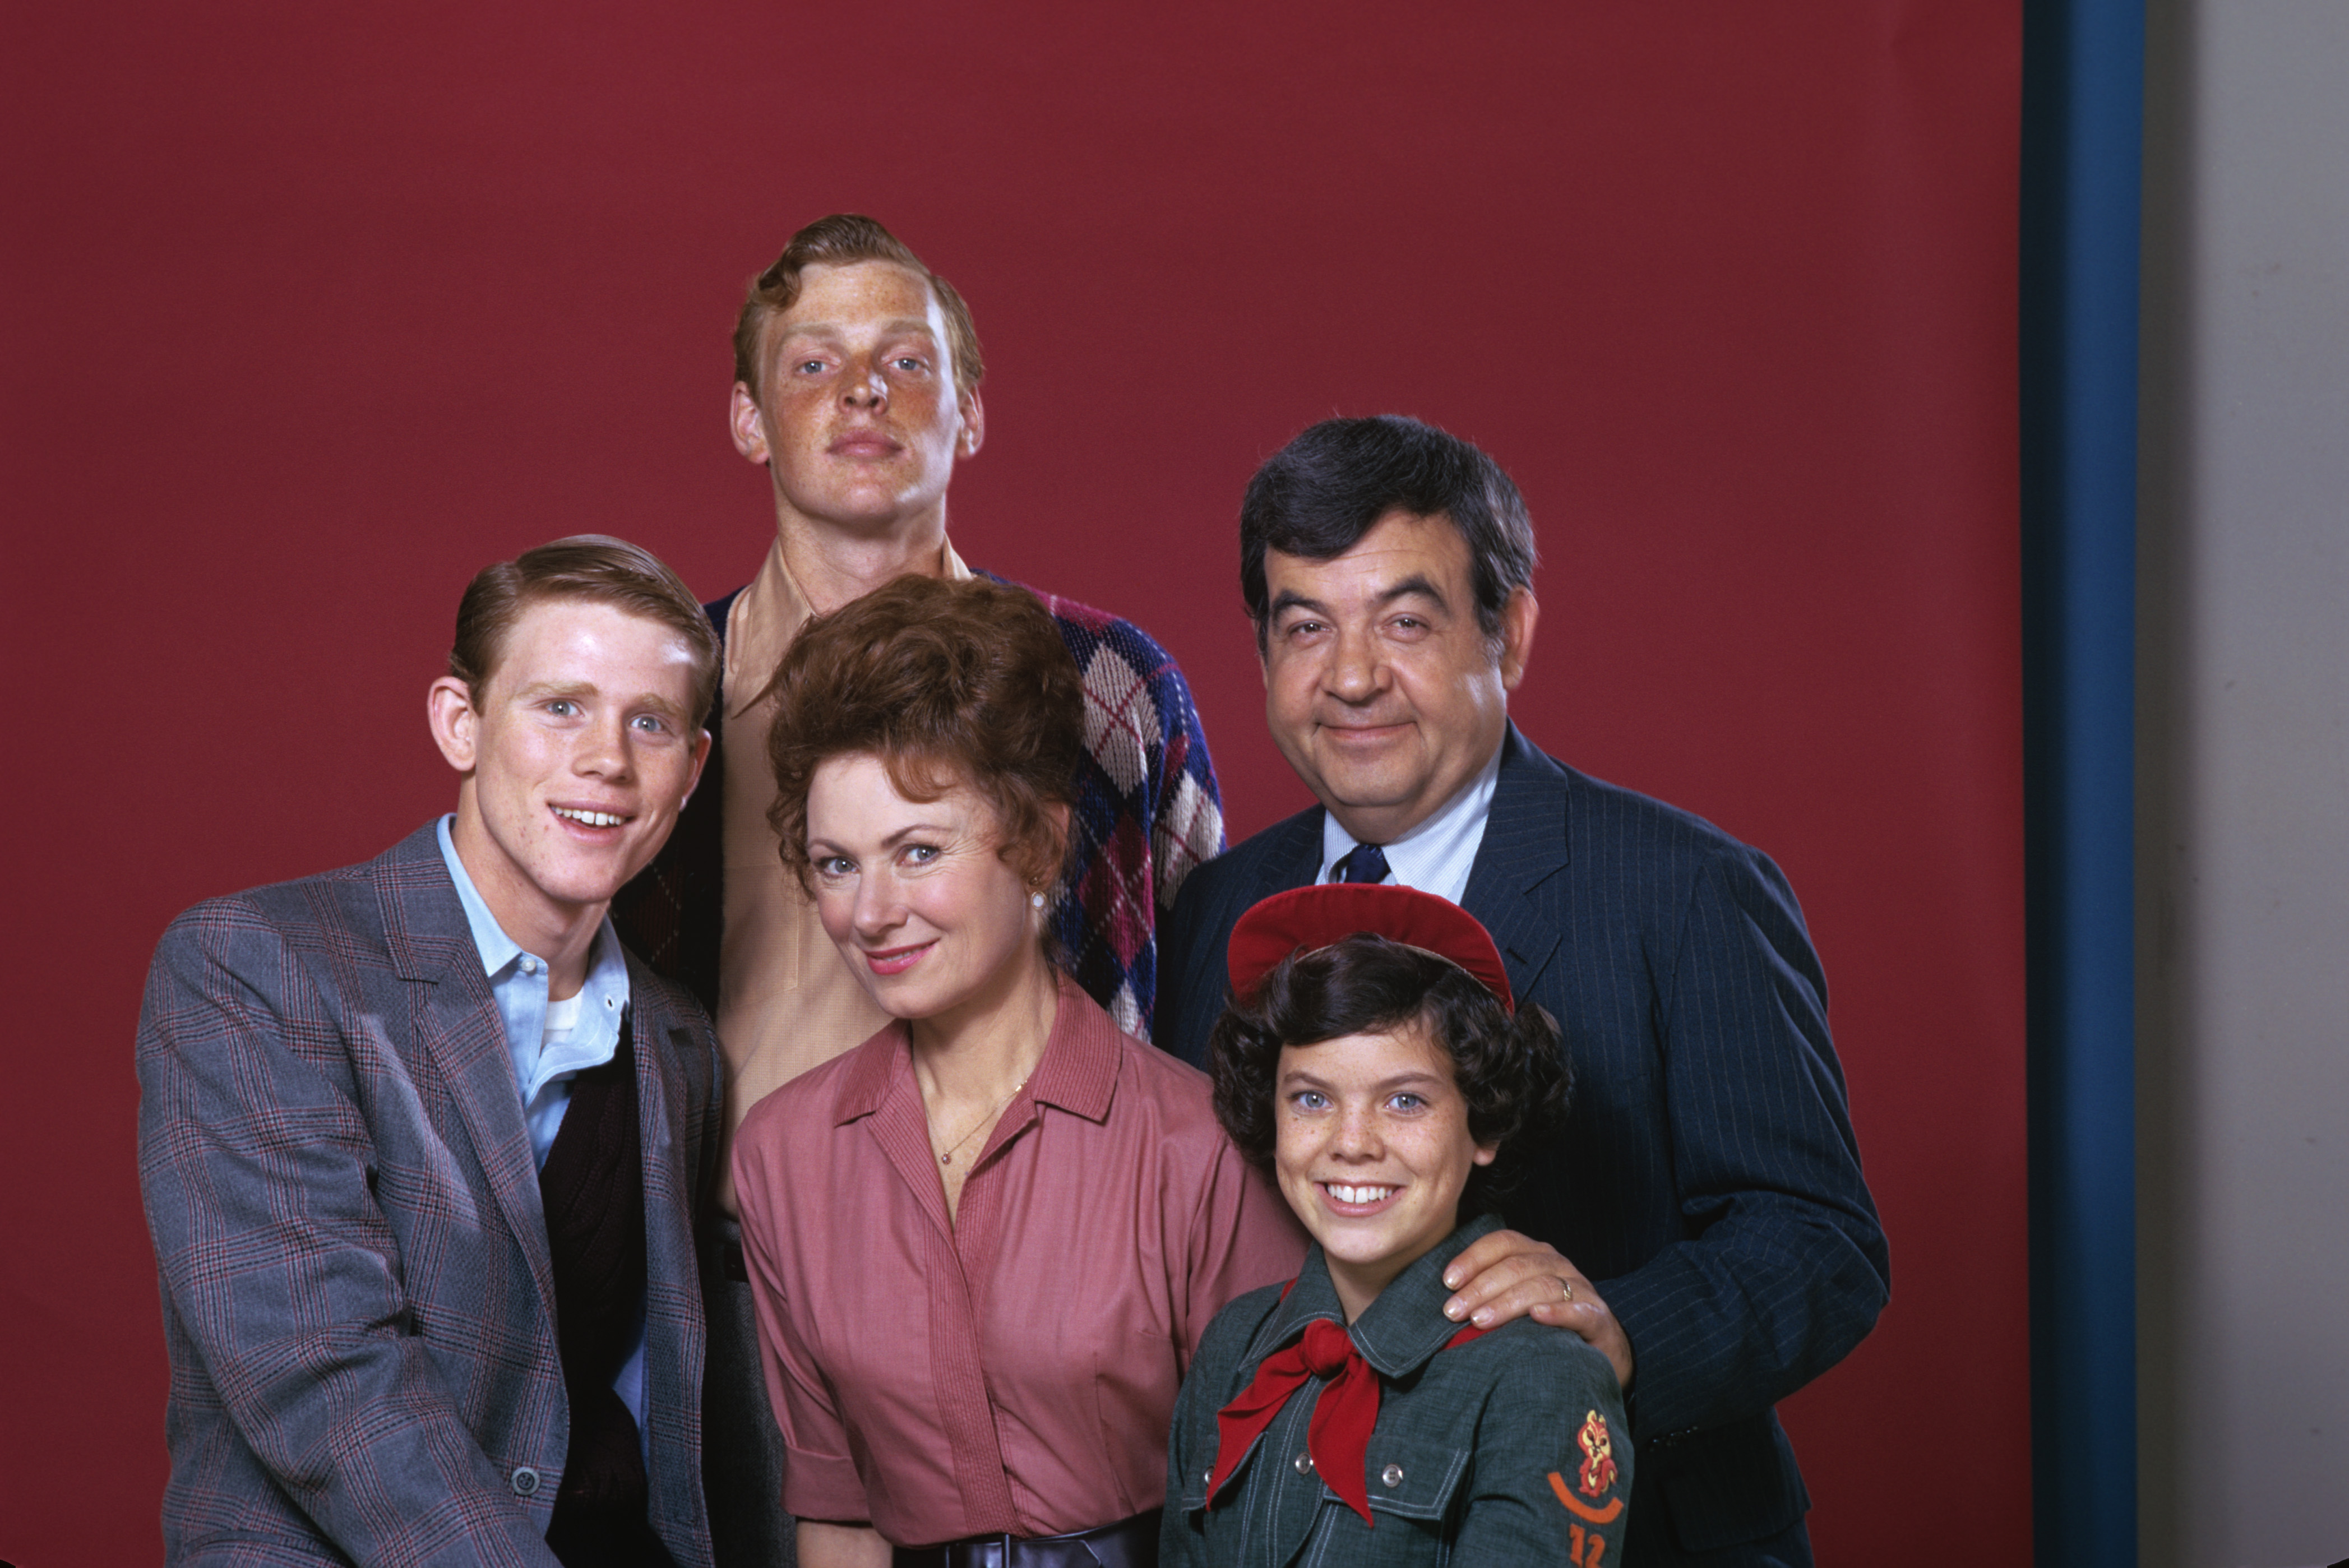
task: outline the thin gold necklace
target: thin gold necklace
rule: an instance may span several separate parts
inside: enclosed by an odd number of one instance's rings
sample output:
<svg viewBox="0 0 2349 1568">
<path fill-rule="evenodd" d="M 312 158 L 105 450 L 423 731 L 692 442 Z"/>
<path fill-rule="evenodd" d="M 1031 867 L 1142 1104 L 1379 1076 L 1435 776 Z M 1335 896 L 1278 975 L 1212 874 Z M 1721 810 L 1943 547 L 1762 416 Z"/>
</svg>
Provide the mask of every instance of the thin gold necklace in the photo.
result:
<svg viewBox="0 0 2349 1568">
<path fill-rule="evenodd" d="M 958 1151 L 1009 1103 L 1024 1087 L 1024 1077 L 1009 1093 L 985 1112 L 962 1137 L 947 1147 L 939 1156 L 942 1165 L 951 1165 L 954 1154 Z"/>
</svg>

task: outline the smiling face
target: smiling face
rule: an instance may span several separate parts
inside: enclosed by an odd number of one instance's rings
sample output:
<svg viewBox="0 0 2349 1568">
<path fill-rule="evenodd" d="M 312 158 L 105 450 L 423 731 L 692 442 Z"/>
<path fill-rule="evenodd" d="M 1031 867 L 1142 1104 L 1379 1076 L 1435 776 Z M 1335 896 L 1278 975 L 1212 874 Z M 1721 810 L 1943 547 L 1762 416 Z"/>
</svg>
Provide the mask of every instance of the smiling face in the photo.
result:
<svg viewBox="0 0 2349 1568">
<path fill-rule="evenodd" d="M 551 958 L 584 926 L 593 929 L 611 898 L 660 849 L 698 776 L 709 737 L 688 726 L 694 699 L 694 655 L 683 637 L 657 622 L 604 603 L 548 598 L 525 606 L 503 638 L 476 707 L 463 682 L 450 676 L 434 682 L 428 699 L 435 738 L 450 765 L 465 774 L 452 834 L 465 868 L 506 934 L 529 951 Z"/>
<path fill-rule="evenodd" d="M 1031 890 L 999 852 L 1001 835 L 995 810 L 976 789 L 959 783 L 933 801 L 912 801 L 900 793 L 882 759 L 866 753 L 832 758 L 816 767 L 807 793 L 807 839 L 817 910 L 824 929 L 876 1003 L 895 1018 L 933 1021 L 946 1029 L 1050 976 L 1039 944 L 1043 917 L 1030 903 Z"/>
<path fill-rule="evenodd" d="M 1282 1047 L 1275 1078 L 1276 1122 L 1274 1169 L 1284 1196 L 1321 1247 L 1350 1321 L 1396 1275 L 1454 1229 L 1460 1199 L 1472 1169 L 1492 1162 L 1498 1147 L 1475 1144 L 1449 1056 L 1415 1023 L 1395 1030 L 1347 1036 L 1311 1046 Z"/>
<path fill-rule="evenodd" d="M 955 459 L 978 452 L 984 421 L 977 391 L 957 387 L 945 315 L 926 280 L 892 262 L 862 262 L 845 265 L 811 264 L 802 270 L 800 294 L 790 308 L 767 324 L 761 338 L 761 385 L 734 387 L 730 425 L 738 451 L 771 470 L 780 519 L 876 535 L 927 520 L 943 528 L 944 502 Z"/>
<path fill-rule="evenodd" d="M 1530 592 L 1517 589 L 1504 610 L 1497 648 L 1478 625 L 1466 544 L 1447 519 L 1392 511 L 1342 554 L 1322 562 L 1268 550 L 1265 562 L 1268 608 L 1264 665 L 1268 727 L 1288 762 L 1350 834 L 1364 842 L 1389 844 L 1430 817 L 1472 779 L 1498 748 L 1506 725 L 1506 696 L 1522 677 L 1537 613 Z"/>
</svg>

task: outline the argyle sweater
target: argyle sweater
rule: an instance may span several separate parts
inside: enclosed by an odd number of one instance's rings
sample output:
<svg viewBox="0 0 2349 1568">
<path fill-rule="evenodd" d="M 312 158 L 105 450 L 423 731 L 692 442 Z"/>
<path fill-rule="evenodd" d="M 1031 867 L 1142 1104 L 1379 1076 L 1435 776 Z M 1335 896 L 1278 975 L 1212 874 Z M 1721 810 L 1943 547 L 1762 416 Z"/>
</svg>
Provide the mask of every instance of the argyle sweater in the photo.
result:
<svg viewBox="0 0 2349 1568">
<path fill-rule="evenodd" d="M 1190 871 L 1225 848 L 1219 790 L 1199 717 L 1185 681 L 1170 655 L 1132 623 L 1066 599 L 1039 592 L 1083 676 L 1086 752 L 1073 798 L 1070 871 L 1051 921 L 1072 978 L 1128 1033 L 1147 1039 L 1157 985 L 1156 927 Z M 610 912 L 625 942 L 657 971 L 691 989 L 715 1016 L 723 911 L 720 727 L 712 722 L 712 751 L 698 788 L 662 852 L 616 897 Z M 705 607 L 722 641 L 739 589 Z"/>
</svg>

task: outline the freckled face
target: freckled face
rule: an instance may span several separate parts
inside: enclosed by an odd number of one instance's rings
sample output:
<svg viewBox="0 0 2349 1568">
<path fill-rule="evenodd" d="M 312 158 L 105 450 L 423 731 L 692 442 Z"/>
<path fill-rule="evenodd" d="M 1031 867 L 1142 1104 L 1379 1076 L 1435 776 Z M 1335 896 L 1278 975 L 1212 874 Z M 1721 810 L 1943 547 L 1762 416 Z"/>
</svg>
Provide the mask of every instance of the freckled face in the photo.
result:
<svg viewBox="0 0 2349 1568">
<path fill-rule="evenodd" d="M 878 757 L 858 754 L 830 758 L 818 767 L 811 782 L 807 812 L 808 854 L 813 866 L 817 911 L 826 932 L 877 1004 L 898 1019 L 937 1019 L 999 999 L 1044 964 L 1039 943 L 1042 916 L 1030 906 L 1030 890 L 999 852 L 1001 832 L 992 807 L 975 789 L 957 784 L 935 801 L 914 801 L 902 796 Z"/>
<path fill-rule="evenodd" d="M 761 382 L 756 390 L 738 383 L 733 393 L 732 430 L 738 450 L 771 470 L 779 511 L 820 524 L 856 531 L 878 531 L 942 507 L 956 459 L 977 453 L 984 430 L 977 390 L 957 388 L 943 311 L 922 276 L 892 263 L 862 262 L 845 265 L 812 264 L 802 271 L 801 294 L 789 309 L 766 325 L 761 342 Z"/>
<path fill-rule="evenodd" d="M 1277 1127 L 1275 1170 L 1283 1195 L 1321 1246 L 1351 1315 L 1396 1275 L 1451 1233 L 1470 1171 L 1493 1160 L 1496 1149 L 1475 1144 L 1448 1055 L 1415 1024 L 1397 1031 L 1349 1036 L 1309 1046 L 1283 1047 L 1276 1074 Z"/>
<path fill-rule="evenodd" d="M 454 830 L 460 853 L 494 914 L 533 934 L 569 923 L 606 902 L 658 851 L 698 778 L 709 738 L 688 726 L 693 693 L 692 652 L 681 636 L 657 622 L 602 603 L 555 599 L 525 607 L 503 640 L 476 710 L 463 684 L 449 676 L 434 683 L 430 706 L 435 735 L 449 762 L 467 775 Z"/>
</svg>

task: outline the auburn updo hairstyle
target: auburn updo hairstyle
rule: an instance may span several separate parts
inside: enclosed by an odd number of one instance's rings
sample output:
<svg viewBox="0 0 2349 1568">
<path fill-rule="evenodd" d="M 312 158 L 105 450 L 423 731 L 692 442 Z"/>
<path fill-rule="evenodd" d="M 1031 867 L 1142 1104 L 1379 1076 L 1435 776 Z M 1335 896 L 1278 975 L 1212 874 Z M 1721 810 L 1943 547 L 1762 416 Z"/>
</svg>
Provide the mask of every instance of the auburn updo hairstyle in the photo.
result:
<svg viewBox="0 0 2349 1568">
<path fill-rule="evenodd" d="M 909 800 L 935 800 L 957 785 L 968 785 L 989 802 L 999 828 L 999 853 L 1026 882 L 1048 892 L 1059 882 L 1069 839 L 1050 807 L 1070 804 L 1084 749 L 1082 678 L 1050 613 L 1025 589 L 979 577 L 953 581 L 907 575 L 803 625 L 767 687 L 778 702 L 767 748 L 778 794 L 769 814 L 785 866 L 812 892 L 806 817 L 809 789 L 817 768 L 833 758 L 862 754 L 879 758 L 896 789 Z"/>
</svg>

